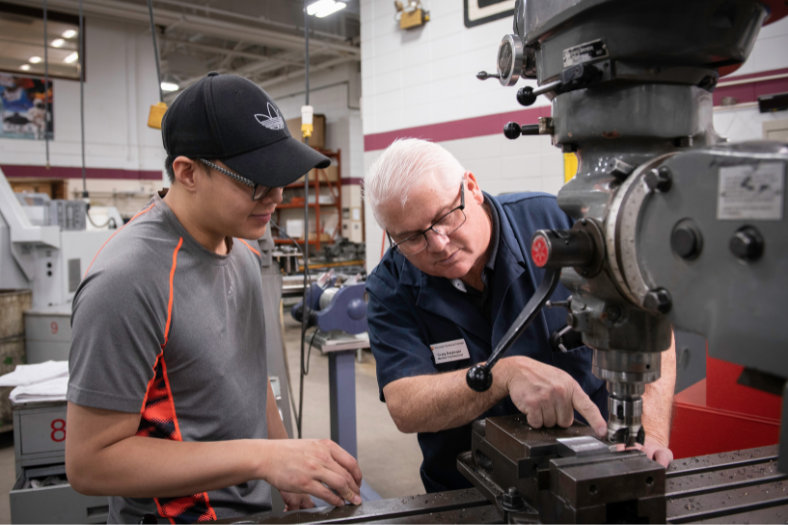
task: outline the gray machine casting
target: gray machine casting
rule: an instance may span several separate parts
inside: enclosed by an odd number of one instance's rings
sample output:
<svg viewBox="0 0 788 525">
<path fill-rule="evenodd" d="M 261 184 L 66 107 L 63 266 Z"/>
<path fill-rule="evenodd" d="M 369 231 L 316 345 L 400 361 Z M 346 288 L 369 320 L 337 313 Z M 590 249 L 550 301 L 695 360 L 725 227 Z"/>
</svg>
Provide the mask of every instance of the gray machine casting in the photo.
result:
<svg viewBox="0 0 788 525">
<path fill-rule="evenodd" d="M 752 0 L 657 1 L 587 0 L 519 0 L 516 5 L 512 34 L 504 36 L 499 48 L 497 77 L 503 85 L 514 85 L 520 77 L 537 78 L 539 88 L 520 88 L 516 98 L 524 105 L 532 105 L 541 93 L 552 99 L 552 117 L 535 126 L 506 125 L 505 134 L 511 139 L 523 134 L 551 134 L 554 145 L 579 156 L 578 174 L 558 193 L 559 206 L 579 222 L 570 232 L 539 232 L 532 247 L 542 255 L 544 267 L 562 268 L 562 283 L 573 293 L 567 320 L 595 350 L 594 373 L 609 383 L 609 442 L 630 444 L 642 439 L 642 395 L 646 384 L 660 379 L 661 352 L 670 347 L 671 327 L 706 336 L 712 355 L 782 379 L 788 378 L 788 362 L 779 351 L 788 341 L 780 322 L 780 293 L 788 284 L 788 240 L 784 210 L 784 191 L 788 144 L 760 142 L 729 144 L 713 130 L 712 93 L 719 77 L 719 68 L 744 63 L 769 12 L 767 4 Z"/>
</svg>

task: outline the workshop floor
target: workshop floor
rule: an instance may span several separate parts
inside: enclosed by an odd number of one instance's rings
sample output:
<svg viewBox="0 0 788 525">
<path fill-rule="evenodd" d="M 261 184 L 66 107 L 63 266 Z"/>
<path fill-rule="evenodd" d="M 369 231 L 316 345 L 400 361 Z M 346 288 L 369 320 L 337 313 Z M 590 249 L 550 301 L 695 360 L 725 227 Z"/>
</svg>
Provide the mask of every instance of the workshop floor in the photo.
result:
<svg viewBox="0 0 788 525">
<path fill-rule="evenodd" d="M 359 463 L 365 480 L 383 499 L 425 493 L 419 475 L 421 453 L 415 436 L 399 433 L 384 404 L 379 401 L 374 359 L 371 353 L 365 350 L 362 363 L 356 363 L 356 384 Z M 328 375 L 328 358 L 317 351 L 312 351 L 310 372 L 305 381 L 303 438 L 330 438 Z M 15 481 L 13 433 L 2 433 L 0 437 L 0 524 L 10 523 L 9 493 Z M 298 367 L 300 351 L 300 326 L 288 317 L 285 334 L 294 392 L 298 396 Z"/>
<path fill-rule="evenodd" d="M 15 482 L 15 465 L 13 437 L 13 432 L 0 433 L 0 522 L 5 524 L 10 523 L 10 503 L 8 495 L 12 488 Z"/>
</svg>

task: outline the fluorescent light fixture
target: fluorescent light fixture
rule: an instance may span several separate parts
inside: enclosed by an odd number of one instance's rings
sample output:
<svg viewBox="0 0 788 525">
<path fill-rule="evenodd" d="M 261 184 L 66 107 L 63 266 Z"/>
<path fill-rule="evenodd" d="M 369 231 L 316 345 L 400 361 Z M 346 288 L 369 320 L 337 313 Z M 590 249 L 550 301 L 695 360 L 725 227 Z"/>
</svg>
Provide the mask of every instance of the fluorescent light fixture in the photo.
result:
<svg viewBox="0 0 788 525">
<path fill-rule="evenodd" d="M 78 34 L 76 30 L 72 29 L 68 29 L 62 33 L 62 37 L 68 39 L 72 38 Z"/>
<path fill-rule="evenodd" d="M 36 64 L 42 62 L 42 58 L 38 56 L 33 56 L 29 58 L 29 62 L 33 64 Z"/>
<path fill-rule="evenodd" d="M 58 48 L 62 47 L 65 43 L 65 40 L 59 38 L 52 41 L 51 44 L 53 47 Z"/>
<path fill-rule="evenodd" d="M 328 16 L 346 7 L 346 3 L 344 2 L 333 0 L 319 0 L 307 6 L 307 11 L 308 15 L 314 16 L 321 18 Z"/>
<path fill-rule="evenodd" d="M 64 62 L 69 63 L 73 63 L 77 61 L 79 57 L 77 52 L 76 51 L 68 55 L 64 60 Z"/>
<path fill-rule="evenodd" d="M 30 70 L 30 67 L 32 67 L 28 64 L 24 64 L 20 66 L 20 68 L 21 70 L 26 71 Z"/>
<path fill-rule="evenodd" d="M 180 88 L 178 84 L 166 82 L 161 82 L 161 87 L 162 91 L 171 92 L 179 90 Z"/>
</svg>

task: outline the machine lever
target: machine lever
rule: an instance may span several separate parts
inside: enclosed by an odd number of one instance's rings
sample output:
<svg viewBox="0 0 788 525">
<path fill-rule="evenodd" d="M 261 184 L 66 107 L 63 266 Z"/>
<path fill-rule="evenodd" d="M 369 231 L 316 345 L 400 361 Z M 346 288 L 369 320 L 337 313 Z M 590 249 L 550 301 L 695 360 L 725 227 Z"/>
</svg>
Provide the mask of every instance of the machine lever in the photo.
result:
<svg viewBox="0 0 788 525">
<path fill-rule="evenodd" d="M 498 74 L 489 73 L 485 71 L 481 71 L 475 76 L 480 80 L 485 80 L 489 78 L 493 78 L 500 79 L 500 75 Z"/>
<path fill-rule="evenodd" d="M 515 343 L 528 327 L 555 290 L 559 282 L 561 273 L 561 268 L 546 268 L 544 276 L 536 291 L 496 347 L 486 364 L 478 364 L 469 369 L 466 376 L 466 382 L 471 389 L 478 392 L 487 391 L 492 385 L 493 380 L 491 369 L 509 348 Z"/>
<path fill-rule="evenodd" d="M 529 106 L 534 103 L 539 95 L 553 91 L 560 90 L 563 85 L 562 80 L 557 80 L 540 86 L 535 89 L 529 86 L 524 87 L 519 89 L 516 96 L 519 103 L 524 106 Z"/>
</svg>

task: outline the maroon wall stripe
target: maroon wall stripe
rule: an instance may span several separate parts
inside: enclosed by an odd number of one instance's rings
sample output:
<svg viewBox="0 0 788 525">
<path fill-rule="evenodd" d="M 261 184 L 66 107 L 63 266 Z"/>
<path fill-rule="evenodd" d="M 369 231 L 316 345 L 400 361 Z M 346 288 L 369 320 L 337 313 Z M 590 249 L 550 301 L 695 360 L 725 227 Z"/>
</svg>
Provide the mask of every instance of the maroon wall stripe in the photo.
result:
<svg viewBox="0 0 788 525">
<path fill-rule="evenodd" d="M 539 117 L 551 115 L 551 106 L 542 106 L 523 110 L 459 120 L 366 135 L 364 137 L 364 151 L 372 151 L 384 149 L 398 138 L 414 137 L 437 142 L 478 137 L 502 133 L 503 125 L 511 120 L 523 124 L 536 124 Z M 729 86 L 718 87 L 713 94 L 714 105 L 719 107 L 723 98 L 728 97 L 736 98 L 738 104 L 757 101 L 758 96 L 775 93 L 788 92 L 788 78 L 761 81 L 757 79 L 775 75 L 788 74 L 788 68 L 745 75 L 721 78 L 720 84 L 743 80 L 751 80 L 751 82 Z"/>
<path fill-rule="evenodd" d="M 18 165 L 0 165 L 7 178 L 65 179 L 82 179 L 82 169 L 78 167 L 52 167 L 48 169 L 44 166 Z M 106 168 L 86 168 L 86 179 L 144 180 L 162 181 L 162 171 L 148 170 L 129 170 Z"/>
<path fill-rule="evenodd" d="M 343 176 L 342 180 L 342 184 L 343 186 L 352 185 L 362 185 L 363 183 L 363 179 L 361 178 L 344 178 Z"/>
<path fill-rule="evenodd" d="M 735 99 L 737 104 L 756 102 L 759 96 L 778 93 L 788 92 L 788 77 L 783 78 L 747 83 L 739 84 L 731 86 L 722 86 L 717 88 L 713 94 L 714 106 L 720 106 L 724 97 L 731 97 Z M 788 73 L 788 69 L 784 71 Z"/>
<path fill-rule="evenodd" d="M 743 75 L 739 75 L 728 77 L 724 77 L 719 80 L 720 85 L 728 82 L 746 80 L 761 78 L 771 76 L 784 74 L 788 74 L 788 68 L 784 68 L 782 69 L 770 70 L 751 74 Z"/>
<path fill-rule="evenodd" d="M 365 152 L 384 149 L 399 138 L 413 137 L 437 142 L 491 135 L 501 133 L 504 124 L 510 121 L 515 121 L 521 124 L 533 124 L 538 122 L 538 117 L 551 115 L 551 106 L 541 106 L 518 111 L 503 113 L 465 119 L 374 134 L 364 135 Z"/>
</svg>

